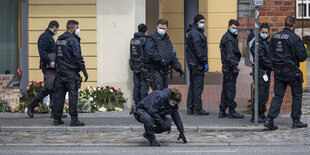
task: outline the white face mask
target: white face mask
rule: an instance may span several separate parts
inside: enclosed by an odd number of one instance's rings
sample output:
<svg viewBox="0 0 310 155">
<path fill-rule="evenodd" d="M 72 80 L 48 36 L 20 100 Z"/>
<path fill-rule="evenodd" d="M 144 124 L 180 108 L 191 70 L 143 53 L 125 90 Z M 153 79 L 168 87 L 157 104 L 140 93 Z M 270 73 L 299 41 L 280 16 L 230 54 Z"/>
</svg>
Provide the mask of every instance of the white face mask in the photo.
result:
<svg viewBox="0 0 310 155">
<path fill-rule="evenodd" d="M 80 29 L 76 29 L 75 31 L 75 35 L 79 36 L 80 32 Z"/>
</svg>

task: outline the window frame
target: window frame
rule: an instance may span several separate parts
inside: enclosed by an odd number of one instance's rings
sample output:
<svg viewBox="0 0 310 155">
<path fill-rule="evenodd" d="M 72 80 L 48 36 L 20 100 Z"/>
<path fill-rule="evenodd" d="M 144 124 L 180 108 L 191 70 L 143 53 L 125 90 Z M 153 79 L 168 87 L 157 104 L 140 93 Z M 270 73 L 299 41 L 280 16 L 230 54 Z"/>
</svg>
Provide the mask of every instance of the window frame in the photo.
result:
<svg viewBox="0 0 310 155">
<path fill-rule="evenodd" d="M 296 6 L 295 4 L 296 9 L 295 16 L 296 14 L 296 19 L 310 19 L 309 8 L 310 10 L 309 4 L 310 6 L 310 0 L 296 0 L 296 4 L 295 2 Z M 299 11 L 298 6 L 300 4 L 305 4 L 306 6 L 306 10 L 303 11 L 306 11 L 306 16 L 301 15 L 303 16 L 298 16 Z M 303 12 L 302 13 L 303 15 Z"/>
</svg>

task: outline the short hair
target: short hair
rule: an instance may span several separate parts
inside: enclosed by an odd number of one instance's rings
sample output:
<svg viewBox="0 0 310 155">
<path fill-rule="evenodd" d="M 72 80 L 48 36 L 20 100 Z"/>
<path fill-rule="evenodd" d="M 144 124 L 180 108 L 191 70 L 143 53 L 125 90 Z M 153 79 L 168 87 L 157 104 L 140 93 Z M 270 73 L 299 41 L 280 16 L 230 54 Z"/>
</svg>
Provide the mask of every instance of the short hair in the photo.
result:
<svg viewBox="0 0 310 155">
<path fill-rule="evenodd" d="M 165 19 L 159 19 L 157 22 L 157 27 L 160 23 L 162 25 L 166 25 L 168 28 L 168 21 Z"/>
<path fill-rule="evenodd" d="M 68 30 L 73 27 L 75 26 L 73 25 L 77 25 L 80 23 L 78 21 L 72 20 L 68 20 L 67 25 L 66 23 L 67 30 Z"/>
<path fill-rule="evenodd" d="M 234 19 L 230 19 L 232 20 L 229 20 L 229 26 L 235 25 L 238 26 L 240 25 L 238 21 Z"/>
<path fill-rule="evenodd" d="M 178 103 L 180 103 L 182 99 L 182 94 L 177 90 L 179 89 L 172 88 L 170 94 L 170 99 L 177 102 Z"/>
<path fill-rule="evenodd" d="M 260 30 L 262 30 L 264 28 L 270 30 L 269 24 L 267 23 L 262 23 L 260 26 Z"/>
<path fill-rule="evenodd" d="M 53 27 L 59 28 L 59 23 L 55 20 L 51 21 L 50 20 L 48 27 L 49 28 L 55 28 Z"/>
<path fill-rule="evenodd" d="M 138 25 L 138 32 L 140 32 L 145 33 L 147 30 L 147 26 L 144 24 L 142 23 Z"/>
<path fill-rule="evenodd" d="M 296 18 L 292 16 L 287 16 L 284 23 L 285 27 L 293 27 L 296 22 Z"/>
</svg>

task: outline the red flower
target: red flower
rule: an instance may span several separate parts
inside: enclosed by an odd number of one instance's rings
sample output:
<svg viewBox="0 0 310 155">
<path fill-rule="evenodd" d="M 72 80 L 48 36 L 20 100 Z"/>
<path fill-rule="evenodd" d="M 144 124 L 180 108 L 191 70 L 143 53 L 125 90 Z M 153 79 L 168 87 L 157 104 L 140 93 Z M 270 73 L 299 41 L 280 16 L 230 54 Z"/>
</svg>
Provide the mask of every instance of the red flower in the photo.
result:
<svg viewBox="0 0 310 155">
<path fill-rule="evenodd" d="M 114 91 L 116 89 L 113 87 L 110 88 Z"/>
<path fill-rule="evenodd" d="M 111 87 L 107 86 L 106 85 L 106 89 L 109 89 Z"/>
<path fill-rule="evenodd" d="M 112 90 L 116 93 L 119 91 L 116 90 Z"/>
</svg>

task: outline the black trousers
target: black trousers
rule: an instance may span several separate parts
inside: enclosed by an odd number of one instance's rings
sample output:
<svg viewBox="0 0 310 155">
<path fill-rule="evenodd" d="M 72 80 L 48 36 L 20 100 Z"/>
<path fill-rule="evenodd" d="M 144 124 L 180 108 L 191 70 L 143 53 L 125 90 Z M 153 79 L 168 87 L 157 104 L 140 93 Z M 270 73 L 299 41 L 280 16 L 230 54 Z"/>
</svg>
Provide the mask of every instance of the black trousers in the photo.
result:
<svg viewBox="0 0 310 155">
<path fill-rule="evenodd" d="M 204 87 L 204 75 L 205 77 L 204 71 L 202 71 L 190 70 L 190 83 L 188 92 L 187 103 L 187 108 L 190 109 L 198 111 L 202 109 L 202 101 L 201 97 Z"/>
<path fill-rule="evenodd" d="M 223 81 L 221 97 L 221 102 L 219 107 L 221 111 L 226 111 L 227 108 L 229 108 L 229 112 L 234 112 L 236 107 L 237 107 L 237 103 L 234 101 L 236 94 L 236 82 L 238 75 L 238 73 L 228 72 L 223 72 Z"/>
<path fill-rule="evenodd" d="M 80 88 L 82 79 L 78 72 L 76 71 L 61 70 L 57 72 L 56 77 L 54 84 L 54 93 L 55 113 L 55 119 L 61 119 L 63 112 L 63 111 L 65 100 L 66 93 L 69 92 L 69 113 L 71 117 L 77 117 L 78 115 L 77 109 L 78 97 L 78 89 Z"/>
<path fill-rule="evenodd" d="M 260 115 L 265 113 L 266 111 L 266 103 L 267 103 L 269 98 L 270 80 L 270 73 L 272 73 L 268 70 L 259 69 L 258 84 L 258 114 Z M 265 71 L 268 77 L 268 81 L 264 81 L 263 78 L 264 73 L 265 75 Z M 253 115 L 254 113 L 254 103 L 252 107 Z M 255 88 L 254 91 L 255 93 Z"/>
<path fill-rule="evenodd" d="M 54 108 L 53 93 L 53 86 L 56 75 L 56 70 L 54 69 L 49 69 L 43 68 L 42 71 L 44 75 L 44 86 L 42 90 L 40 91 L 36 97 L 32 99 L 32 102 L 28 105 L 30 106 L 34 108 L 34 107 L 38 106 L 39 102 L 47 96 L 50 95 L 50 106 L 53 112 Z"/>
<path fill-rule="evenodd" d="M 153 72 L 153 80 L 151 84 L 152 89 L 155 90 L 162 90 L 166 88 L 168 88 L 168 80 L 167 73 L 165 71 L 155 70 Z"/>
<path fill-rule="evenodd" d="M 135 116 L 136 120 L 141 123 L 144 124 L 144 129 L 146 134 L 153 137 L 154 133 L 161 133 L 166 131 L 170 131 L 171 129 L 171 123 L 169 118 L 165 116 L 162 116 L 163 122 L 163 124 L 160 124 L 153 119 L 148 113 L 143 110 L 141 111 Z"/>
<path fill-rule="evenodd" d="M 149 89 L 149 85 L 150 85 L 148 81 L 146 81 L 146 78 L 142 75 L 141 71 L 140 73 L 133 72 L 134 89 L 133 90 L 133 98 L 135 102 L 135 104 L 136 104 L 142 100 L 142 99 L 148 95 Z"/>
<path fill-rule="evenodd" d="M 280 112 L 283 99 L 284 96 L 288 85 L 291 87 L 291 92 L 293 97 L 292 106 L 291 118 L 294 119 L 300 119 L 301 115 L 302 95 L 303 92 L 302 87 L 302 79 L 295 77 L 295 72 L 288 72 L 286 73 L 281 74 L 277 75 L 275 72 L 274 94 L 275 95 L 272 99 L 272 100 L 269 111 L 268 116 L 269 117 L 274 119 L 277 118 Z M 286 78 L 287 80 L 282 79 L 281 75 L 284 75 L 293 78 Z M 278 79 L 276 76 L 280 76 Z"/>
</svg>

